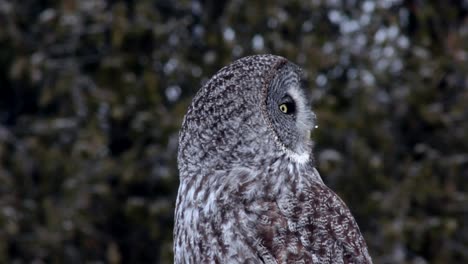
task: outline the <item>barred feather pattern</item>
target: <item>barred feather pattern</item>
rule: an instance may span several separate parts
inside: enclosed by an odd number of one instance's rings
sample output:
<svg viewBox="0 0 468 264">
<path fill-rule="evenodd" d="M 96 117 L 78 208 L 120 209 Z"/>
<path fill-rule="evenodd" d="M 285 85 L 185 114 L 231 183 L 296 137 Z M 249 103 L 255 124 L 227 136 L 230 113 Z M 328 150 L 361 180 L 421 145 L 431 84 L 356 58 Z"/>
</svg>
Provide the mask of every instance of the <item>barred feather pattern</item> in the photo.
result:
<svg viewBox="0 0 468 264">
<path fill-rule="evenodd" d="M 352 215 L 341 199 L 323 183 L 312 159 L 305 162 L 296 162 L 285 150 L 272 129 L 264 106 L 265 98 L 264 89 L 282 66 L 289 63 L 285 58 L 271 55 L 259 55 L 241 59 L 220 70 L 196 95 L 185 117 L 180 134 L 178 160 L 180 183 L 176 205 L 174 237 L 174 259 L 176 264 L 183 263 L 372 263 L 366 244 Z"/>
</svg>

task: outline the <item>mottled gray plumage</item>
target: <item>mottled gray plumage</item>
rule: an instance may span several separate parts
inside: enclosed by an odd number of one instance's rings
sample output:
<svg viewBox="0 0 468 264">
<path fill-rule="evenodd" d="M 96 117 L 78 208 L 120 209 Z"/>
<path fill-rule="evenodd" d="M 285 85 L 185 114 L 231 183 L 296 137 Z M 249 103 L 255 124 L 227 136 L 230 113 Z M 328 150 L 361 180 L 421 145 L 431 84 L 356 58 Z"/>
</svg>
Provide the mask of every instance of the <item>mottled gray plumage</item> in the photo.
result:
<svg viewBox="0 0 468 264">
<path fill-rule="evenodd" d="M 301 85 L 301 73 L 299 68 L 282 57 L 270 55 L 258 55 L 240 59 L 219 71 L 196 95 L 185 117 L 180 135 L 178 162 L 180 174 L 180 184 L 175 213 L 174 245 L 175 263 L 372 263 L 365 242 L 354 219 L 346 206 L 337 195 L 324 185 L 312 162 L 310 132 L 314 126 L 314 115 L 310 108 L 305 90 Z"/>
</svg>

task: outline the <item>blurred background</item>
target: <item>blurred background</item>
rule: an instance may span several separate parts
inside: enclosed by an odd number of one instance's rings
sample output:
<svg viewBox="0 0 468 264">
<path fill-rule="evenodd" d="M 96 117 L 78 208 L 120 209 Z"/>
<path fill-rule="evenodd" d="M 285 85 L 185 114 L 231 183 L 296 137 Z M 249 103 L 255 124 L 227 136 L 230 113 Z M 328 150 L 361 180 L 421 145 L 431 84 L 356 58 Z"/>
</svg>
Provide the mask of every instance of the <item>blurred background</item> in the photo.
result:
<svg viewBox="0 0 468 264">
<path fill-rule="evenodd" d="M 271 53 L 283 56 L 303 67 L 309 81 L 319 127 L 314 133 L 316 144 L 314 152 L 324 181 L 344 199 L 357 219 L 376 263 L 468 263 L 468 0 L 378 0 L 374 1 L 340 0 L 253 1 L 165 0 L 115 1 L 92 0 L 0 0 L 0 263 L 172 263 L 172 236 L 174 204 L 178 185 L 176 162 L 178 131 L 184 114 L 195 92 L 220 68 L 238 58 L 252 54 Z"/>
</svg>

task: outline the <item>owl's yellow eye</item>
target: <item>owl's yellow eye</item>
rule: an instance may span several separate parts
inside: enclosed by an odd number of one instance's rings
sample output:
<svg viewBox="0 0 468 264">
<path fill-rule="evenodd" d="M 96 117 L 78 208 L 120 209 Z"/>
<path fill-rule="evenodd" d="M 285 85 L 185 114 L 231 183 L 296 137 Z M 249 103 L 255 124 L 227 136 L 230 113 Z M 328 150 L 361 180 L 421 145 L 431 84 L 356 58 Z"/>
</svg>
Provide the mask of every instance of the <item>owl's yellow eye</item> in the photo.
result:
<svg viewBox="0 0 468 264">
<path fill-rule="evenodd" d="M 286 104 L 281 104 L 279 107 L 280 111 L 284 113 L 288 113 L 288 108 Z"/>
<path fill-rule="evenodd" d="M 279 103 L 279 110 L 283 113 L 288 115 L 292 115 L 294 114 L 296 109 L 294 100 L 288 95 L 287 94 Z"/>
</svg>

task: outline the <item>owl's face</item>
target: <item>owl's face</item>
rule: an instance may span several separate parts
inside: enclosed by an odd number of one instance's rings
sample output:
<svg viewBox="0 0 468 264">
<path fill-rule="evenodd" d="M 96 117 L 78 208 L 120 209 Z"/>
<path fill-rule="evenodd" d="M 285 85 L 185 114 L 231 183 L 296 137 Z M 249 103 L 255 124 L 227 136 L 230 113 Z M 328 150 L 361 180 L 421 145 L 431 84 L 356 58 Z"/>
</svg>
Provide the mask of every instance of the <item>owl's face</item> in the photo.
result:
<svg viewBox="0 0 468 264">
<path fill-rule="evenodd" d="M 306 91 L 307 87 L 303 86 L 301 70 L 295 65 L 288 62 L 273 70 L 273 77 L 269 83 L 267 83 L 264 103 L 265 108 L 264 115 L 266 115 L 270 128 L 275 135 L 275 139 L 282 149 L 294 161 L 302 163 L 308 161 L 311 145 L 310 134 L 314 126 L 315 115 L 311 110 L 308 97 Z"/>
</svg>

